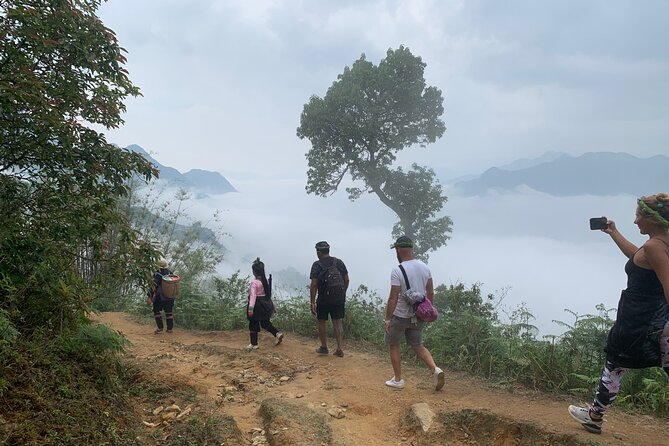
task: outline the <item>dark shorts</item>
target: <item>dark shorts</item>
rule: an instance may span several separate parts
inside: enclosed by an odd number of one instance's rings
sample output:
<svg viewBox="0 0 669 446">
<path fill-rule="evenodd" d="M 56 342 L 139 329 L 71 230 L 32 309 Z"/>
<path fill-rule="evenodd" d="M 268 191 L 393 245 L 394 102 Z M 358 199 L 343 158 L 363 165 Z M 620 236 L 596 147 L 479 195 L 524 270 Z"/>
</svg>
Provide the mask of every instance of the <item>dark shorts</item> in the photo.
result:
<svg viewBox="0 0 669 446">
<path fill-rule="evenodd" d="M 332 304 L 327 304 L 317 303 L 316 307 L 317 317 L 318 320 L 328 320 L 328 314 L 332 320 L 344 319 L 345 314 L 345 304 L 338 305 Z"/>
<path fill-rule="evenodd" d="M 422 345 L 422 333 L 425 323 L 419 319 L 416 320 L 416 323 L 412 323 L 411 318 L 401 318 L 393 316 L 391 320 L 390 329 L 390 334 L 386 333 L 384 337 L 387 345 L 399 345 L 403 336 L 404 336 L 408 345 L 412 347 L 418 347 Z"/>
</svg>

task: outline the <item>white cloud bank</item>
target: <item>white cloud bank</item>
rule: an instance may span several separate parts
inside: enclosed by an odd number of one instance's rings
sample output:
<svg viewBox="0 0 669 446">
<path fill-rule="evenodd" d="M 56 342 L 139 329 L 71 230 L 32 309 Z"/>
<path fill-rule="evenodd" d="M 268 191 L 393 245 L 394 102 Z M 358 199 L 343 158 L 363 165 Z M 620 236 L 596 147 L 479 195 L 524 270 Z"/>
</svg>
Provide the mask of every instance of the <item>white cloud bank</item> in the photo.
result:
<svg viewBox="0 0 669 446">
<path fill-rule="evenodd" d="M 639 244 L 644 241 L 633 224 L 635 198 L 630 196 L 556 198 L 531 190 L 520 190 L 515 193 L 468 198 L 451 196 L 445 211 L 454 221 L 454 230 L 447 246 L 431 254 L 429 264 L 436 284 L 481 283 L 483 294 L 508 291 L 502 305 L 511 310 L 524 301 L 534 314 L 542 334 L 558 334 L 563 331 L 552 320 L 573 321 L 566 308 L 581 314 L 595 313 L 595 304 L 604 303 L 607 308 L 614 308 L 626 281 L 623 269 L 626 259 L 604 233 L 588 229 L 588 217 L 605 215 L 615 220 L 621 231 L 633 242 Z M 370 196 L 351 204 L 341 193 L 325 199 L 305 195 L 302 183 L 291 181 L 264 183 L 231 180 L 241 193 L 220 195 L 193 201 L 190 211 L 194 217 L 204 219 L 214 208 L 223 210 L 224 229 L 232 235 L 223 241 L 230 252 L 219 269 L 224 276 L 238 270 L 249 275 L 251 261 L 260 255 L 270 272 L 292 267 L 307 275 L 315 256 L 314 244 L 325 239 L 332 245 L 331 254 L 344 260 L 350 272 L 353 287 L 363 284 L 378 291 L 382 298 L 387 298 L 390 270 L 396 263 L 390 231 L 395 220 L 392 213 Z"/>
</svg>

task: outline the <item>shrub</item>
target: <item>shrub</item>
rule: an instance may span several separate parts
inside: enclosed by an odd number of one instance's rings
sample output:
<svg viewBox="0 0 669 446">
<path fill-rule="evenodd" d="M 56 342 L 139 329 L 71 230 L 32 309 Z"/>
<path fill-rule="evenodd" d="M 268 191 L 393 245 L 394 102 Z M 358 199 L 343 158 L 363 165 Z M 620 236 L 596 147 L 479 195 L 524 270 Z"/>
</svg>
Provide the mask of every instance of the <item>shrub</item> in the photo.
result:
<svg viewBox="0 0 669 446">
<path fill-rule="evenodd" d="M 84 325 L 74 333 L 64 333 L 54 339 L 47 330 L 37 330 L 31 339 L 17 338 L 11 351 L 5 351 L 0 367 L 0 393 L 3 403 L 1 413 L 4 425 L 10 427 L 0 438 L 2 444 L 41 445 L 101 444 L 112 445 L 134 444 L 137 433 L 130 427 L 136 425 L 127 397 L 128 375 L 116 356 L 127 343 L 116 333 L 103 326 Z"/>
</svg>

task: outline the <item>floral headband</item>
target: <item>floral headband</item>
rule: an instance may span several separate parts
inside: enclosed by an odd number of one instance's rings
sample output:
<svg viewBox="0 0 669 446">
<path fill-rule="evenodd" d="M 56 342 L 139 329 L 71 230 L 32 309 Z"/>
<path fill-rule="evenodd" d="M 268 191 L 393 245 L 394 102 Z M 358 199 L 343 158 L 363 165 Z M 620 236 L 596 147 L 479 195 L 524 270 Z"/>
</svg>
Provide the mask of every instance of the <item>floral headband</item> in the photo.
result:
<svg viewBox="0 0 669 446">
<path fill-rule="evenodd" d="M 643 200 L 643 198 L 639 198 L 637 202 L 640 209 L 644 215 L 651 218 L 665 228 L 669 229 L 669 221 L 665 218 L 657 211 L 654 209 Z M 666 205 L 661 202 L 657 202 L 657 207 L 661 209 Z"/>
</svg>

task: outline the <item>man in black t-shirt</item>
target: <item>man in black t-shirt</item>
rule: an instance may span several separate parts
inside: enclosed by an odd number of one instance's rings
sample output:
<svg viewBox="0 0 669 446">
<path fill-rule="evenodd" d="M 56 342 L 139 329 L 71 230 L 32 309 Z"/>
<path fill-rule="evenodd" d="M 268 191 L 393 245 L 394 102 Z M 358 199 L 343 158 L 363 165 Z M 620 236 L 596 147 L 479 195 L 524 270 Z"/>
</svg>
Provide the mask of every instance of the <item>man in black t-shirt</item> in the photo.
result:
<svg viewBox="0 0 669 446">
<path fill-rule="evenodd" d="M 332 321 L 338 350 L 333 354 L 341 358 L 344 354 L 342 348 L 343 327 L 342 320 L 345 314 L 345 294 L 349 284 L 348 272 L 344 263 L 340 259 L 329 256 L 330 245 L 324 240 L 315 245 L 318 260 L 312 264 L 310 275 L 310 290 L 311 312 L 317 317 L 319 334 L 321 345 L 315 352 L 324 355 L 328 354 L 326 324 L 329 315 Z M 341 286 L 332 286 L 337 282 L 342 281 Z M 326 285 L 327 280 L 331 281 L 330 286 Z M 333 263 L 337 271 L 332 271 Z"/>
</svg>

